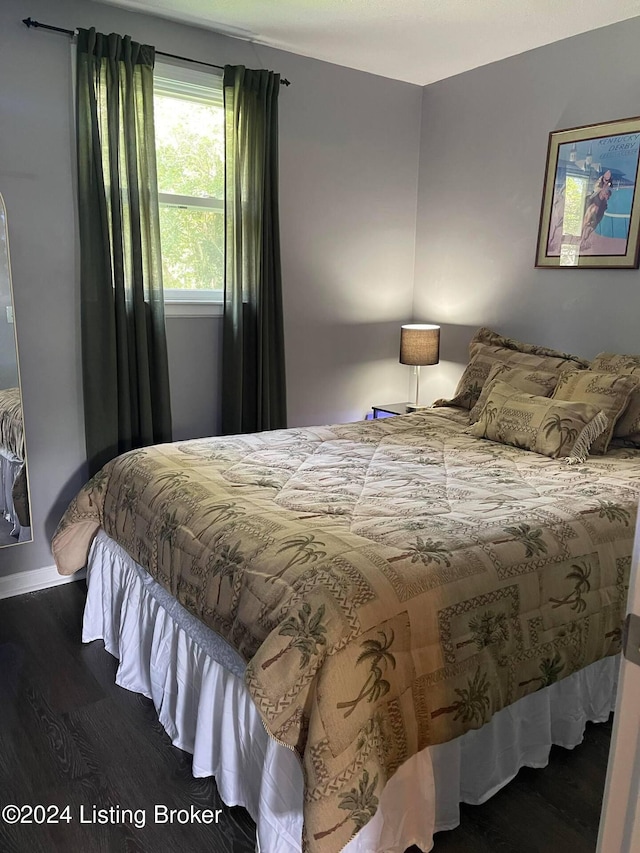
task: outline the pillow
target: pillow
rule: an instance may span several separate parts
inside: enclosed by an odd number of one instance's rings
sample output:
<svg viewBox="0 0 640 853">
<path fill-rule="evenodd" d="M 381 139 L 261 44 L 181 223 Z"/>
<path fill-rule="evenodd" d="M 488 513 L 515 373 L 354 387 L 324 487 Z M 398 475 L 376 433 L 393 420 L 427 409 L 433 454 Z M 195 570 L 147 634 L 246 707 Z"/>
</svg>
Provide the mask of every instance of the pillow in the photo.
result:
<svg viewBox="0 0 640 853">
<path fill-rule="evenodd" d="M 622 443 L 640 446 L 640 385 L 639 388 L 631 394 L 627 408 L 623 413 L 616 424 L 614 430 L 613 437 Z M 626 355 L 604 352 L 598 354 L 591 365 L 593 370 L 614 374 L 631 375 L 640 377 L 640 355 Z"/>
<path fill-rule="evenodd" d="M 524 392 L 544 397 L 549 397 L 555 388 L 559 378 L 559 374 L 551 371 L 535 370 L 530 370 L 525 367 L 510 366 L 504 363 L 496 362 L 490 371 L 477 401 L 470 413 L 470 423 L 476 423 L 486 402 L 491 382 L 499 377 L 501 381 L 506 382 Z"/>
<path fill-rule="evenodd" d="M 590 403 L 603 411 L 609 420 L 609 426 L 594 443 L 590 452 L 597 454 L 605 453 L 613 434 L 616 423 L 626 408 L 631 394 L 638 386 L 640 376 L 635 377 L 589 370 L 585 371 L 567 371 L 563 373 L 552 395 L 552 399 Z"/>
<path fill-rule="evenodd" d="M 496 364 L 496 359 L 484 357 L 479 354 L 472 358 L 466 367 L 459 381 L 452 399 L 438 399 L 433 402 L 433 407 L 454 406 L 470 410 L 476 405 L 485 382 L 491 369 Z"/>
<path fill-rule="evenodd" d="M 497 352 L 505 350 L 531 354 L 536 356 L 553 358 L 570 363 L 565 366 L 577 369 L 585 369 L 589 367 L 589 361 L 578 356 L 566 353 L 547 347 L 525 343 L 499 334 L 487 328 L 483 327 L 478 330 L 470 343 L 469 350 L 470 356 L 475 355 L 475 349 L 482 345 L 490 346 Z"/>
<path fill-rule="evenodd" d="M 590 365 L 591 369 L 595 371 L 629 375 L 640 372 L 640 355 L 625 355 L 613 353 L 603 352 L 598 354 Z"/>
<path fill-rule="evenodd" d="M 554 458 L 564 457 L 570 463 L 585 462 L 591 445 L 608 426 L 607 417 L 594 404 L 564 401 L 528 394 L 498 379 L 492 382 L 478 422 L 469 428 L 468 434 L 529 450 Z"/>
<path fill-rule="evenodd" d="M 454 397 L 449 400 L 440 399 L 433 402 L 433 407 L 446 406 L 455 406 L 471 409 L 475 406 L 490 371 L 496 362 L 523 367 L 529 370 L 541 370 L 558 372 L 562 369 L 586 369 L 590 363 L 578 357 L 545 347 L 525 343 L 502 336 L 486 328 L 480 328 L 472 339 L 469 346 L 470 360 L 457 386 Z"/>
</svg>

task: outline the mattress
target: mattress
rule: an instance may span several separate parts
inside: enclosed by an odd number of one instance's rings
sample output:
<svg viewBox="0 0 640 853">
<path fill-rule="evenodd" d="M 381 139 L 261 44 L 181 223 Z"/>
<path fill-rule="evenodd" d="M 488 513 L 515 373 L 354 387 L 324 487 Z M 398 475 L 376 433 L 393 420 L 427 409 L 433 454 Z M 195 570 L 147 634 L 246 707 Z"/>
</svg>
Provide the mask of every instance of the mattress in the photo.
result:
<svg viewBox="0 0 640 853">
<path fill-rule="evenodd" d="M 115 681 L 122 687 L 152 698 L 162 724 L 175 745 L 193 755 L 192 773 L 198 777 L 214 776 L 223 801 L 229 806 L 245 806 L 256 823 L 256 850 L 265 853 L 302 853 L 302 769 L 295 754 L 269 737 L 244 683 L 245 662 L 224 640 L 192 616 L 118 545 L 101 531 L 92 545 L 87 572 L 88 592 L 82 634 L 84 643 L 103 639 L 106 649 L 120 660 Z M 441 745 L 429 747 L 407 761 L 384 787 L 376 814 L 344 848 L 344 853 L 402 853 L 414 843 L 423 851 L 431 850 L 434 832 L 451 829 L 459 823 L 459 802 L 481 804 L 514 777 L 521 766 L 545 767 L 552 743 L 571 749 L 580 743 L 587 721 L 604 722 L 613 709 L 619 657 L 608 657 L 499 711 L 484 727 Z"/>
</svg>

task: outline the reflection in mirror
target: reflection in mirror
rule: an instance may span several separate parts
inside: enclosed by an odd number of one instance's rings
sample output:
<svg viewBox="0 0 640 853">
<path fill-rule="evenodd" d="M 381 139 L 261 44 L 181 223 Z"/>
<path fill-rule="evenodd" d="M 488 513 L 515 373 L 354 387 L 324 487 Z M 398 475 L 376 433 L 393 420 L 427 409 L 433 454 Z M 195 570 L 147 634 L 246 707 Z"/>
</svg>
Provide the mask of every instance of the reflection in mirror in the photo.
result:
<svg viewBox="0 0 640 853">
<path fill-rule="evenodd" d="M 0 194 L 0 546 L 14 544 L 31 540 L 30 508 L 22 407 L 17 341 L 14 319 L 14 312 L 6 210 L 4 200 Z"/>
</svg>

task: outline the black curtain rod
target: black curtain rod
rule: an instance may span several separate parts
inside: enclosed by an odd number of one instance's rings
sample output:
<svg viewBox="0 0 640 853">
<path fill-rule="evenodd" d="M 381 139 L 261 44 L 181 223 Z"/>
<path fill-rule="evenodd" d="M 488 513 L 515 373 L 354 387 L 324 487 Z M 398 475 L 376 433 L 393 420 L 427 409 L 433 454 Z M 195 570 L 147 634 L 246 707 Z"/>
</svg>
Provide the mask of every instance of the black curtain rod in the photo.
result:
<svg viewBox="0 0 640 853">
<path fill-rule="evenodd" d="M 22 20 L 28 28 L 40 28 L 68 35 L 70 37 L 75 37 L 75 31 L 41 23 L 34 20 L 29 17 Z M 181 56 L 174 54 L 156 50 L 155 54 L 191 63 L 224 70 L 224 66 L 217 65 L 199 60 Z M 290 81 L 284 78 L 279 81 L 281 85 L 290 86 Z"/>
</svg>

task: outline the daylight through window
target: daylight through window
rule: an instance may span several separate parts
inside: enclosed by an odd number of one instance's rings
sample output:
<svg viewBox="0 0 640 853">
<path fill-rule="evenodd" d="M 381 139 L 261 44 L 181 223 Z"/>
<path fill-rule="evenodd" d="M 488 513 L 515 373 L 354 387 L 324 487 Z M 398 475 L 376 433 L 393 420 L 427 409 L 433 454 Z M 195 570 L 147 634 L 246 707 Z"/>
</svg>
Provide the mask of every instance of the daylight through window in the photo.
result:
<svg viewBox="0 0 640 853">
<path fill-rule="evenodd" d="M 174 66 L 157 65 L 154 76 L 154 104 L 164 290 L 166 302 L 206 302 L 222 300 L 224 252 L 224 114 L 221 76 Z"/>
</svg>

